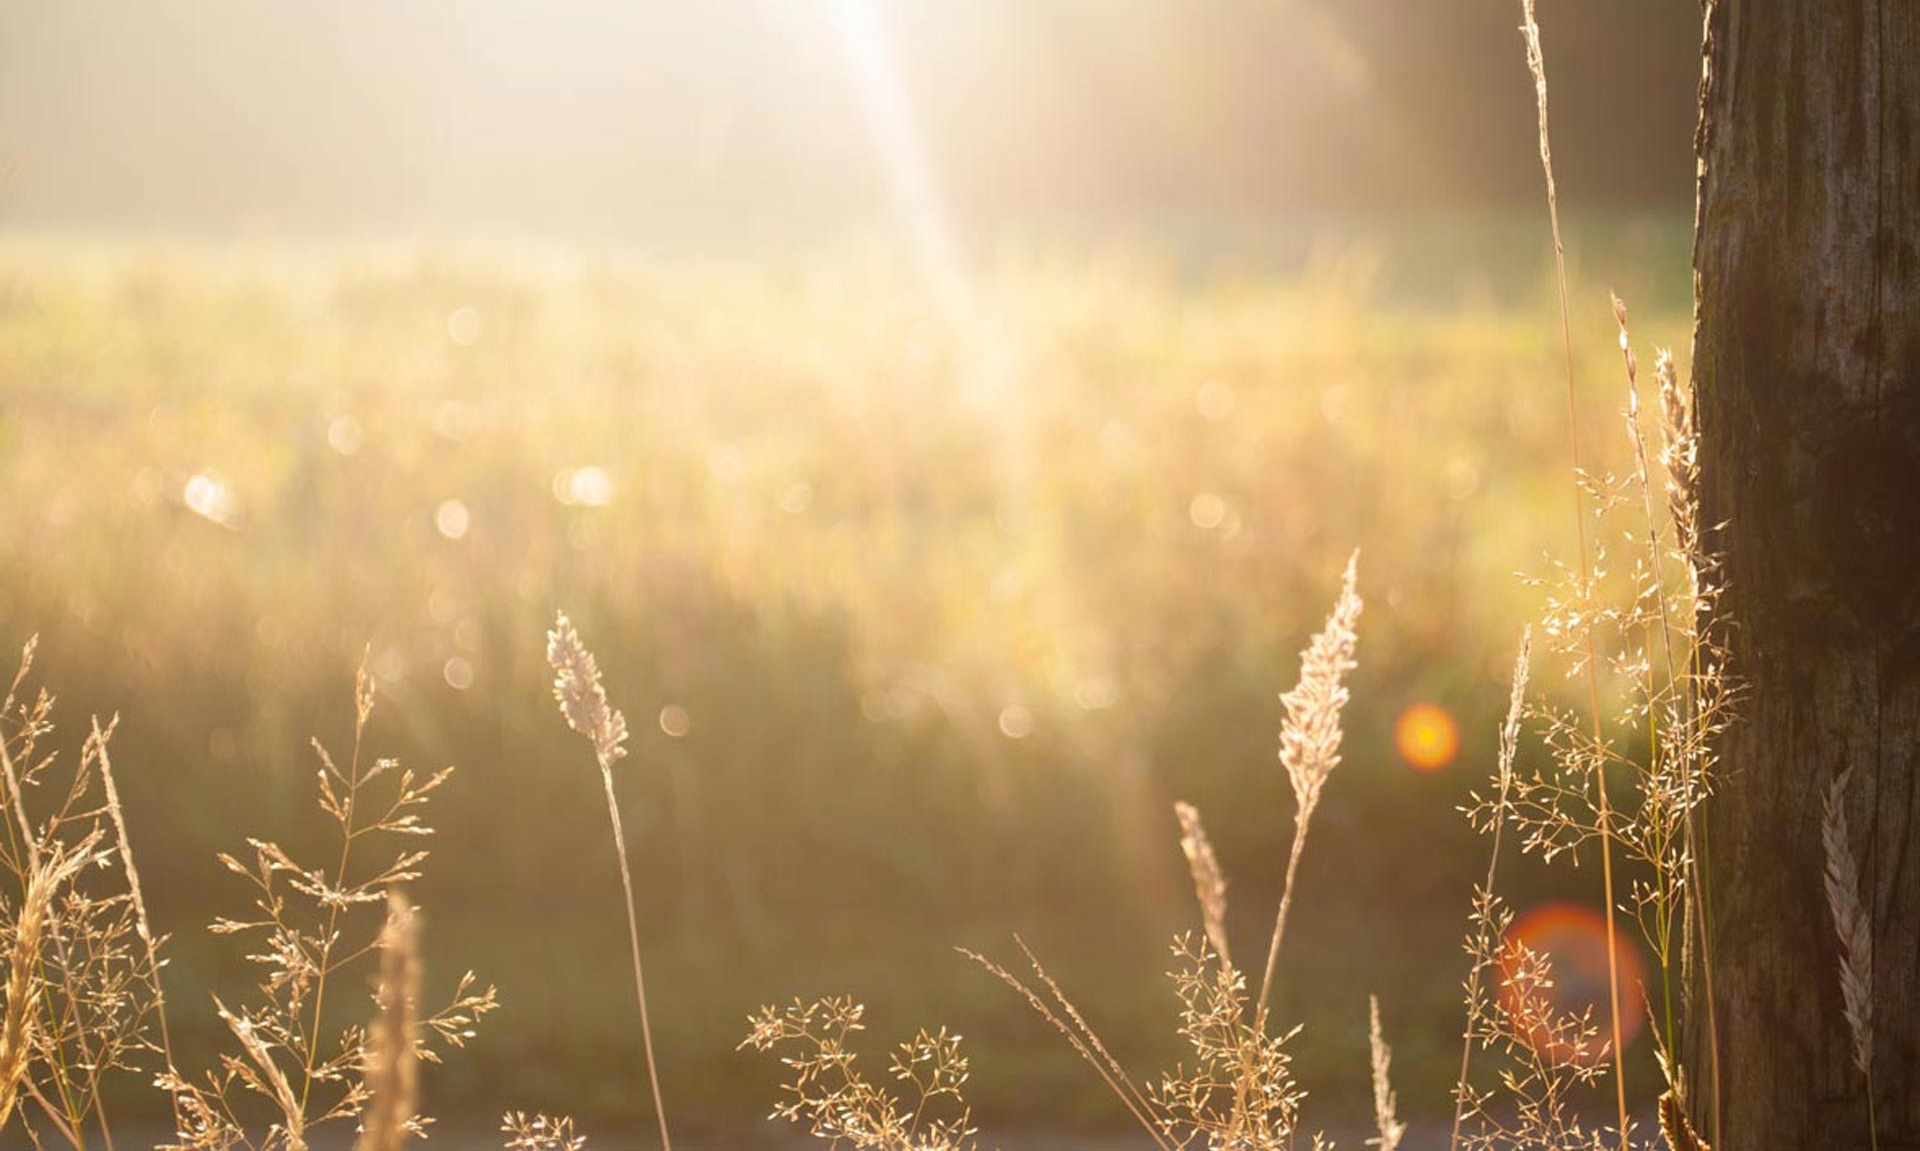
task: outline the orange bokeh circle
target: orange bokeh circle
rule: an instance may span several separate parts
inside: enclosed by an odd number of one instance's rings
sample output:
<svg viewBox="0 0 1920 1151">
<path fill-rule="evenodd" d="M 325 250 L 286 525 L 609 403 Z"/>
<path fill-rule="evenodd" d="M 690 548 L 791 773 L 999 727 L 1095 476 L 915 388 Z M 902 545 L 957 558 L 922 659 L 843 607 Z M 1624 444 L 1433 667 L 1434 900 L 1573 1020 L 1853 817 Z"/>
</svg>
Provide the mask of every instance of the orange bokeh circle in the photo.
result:
<svg viewBox="0 0 1920 1151">
<path fill-rule="evenodd" d="M 1451 714 L 1440 706 L 1429 703 L 1418 703 L 1406 708 L 1395 724 L 1395 743 L 1400 755 L 1413 768 L 1422 772 L 1437 772 L 1453 762 L 1459 750 L 1459 729 Z"/>
<path fill-rule="evenodd" d="M 1609 1009 L 1606 919 L 1597 911 L 1581 904 L 1558 902 L 1538 906 L 1515 922 L 1506 934 L 1498 970 L 1500 1007 L 1522 1039 L 1552 1063 L 1593 1065 L 1608 1057 L 1612 1038 Z M 1630 1046 L 1645 1024 L 1646 970 L 1637 949 L 1616 924 L 1614 962 L 1618 978 L 1621 1044 Z M 1583 1012 L 1589 1012 L 1593 1034 L 1582 1043 L 1576 1022 Z M 1528 960 L 1527 953 L 1545 960 L 1546 969 Z M 1539 982 L 1544 973 L 1551 983 Z"/>
</svg>

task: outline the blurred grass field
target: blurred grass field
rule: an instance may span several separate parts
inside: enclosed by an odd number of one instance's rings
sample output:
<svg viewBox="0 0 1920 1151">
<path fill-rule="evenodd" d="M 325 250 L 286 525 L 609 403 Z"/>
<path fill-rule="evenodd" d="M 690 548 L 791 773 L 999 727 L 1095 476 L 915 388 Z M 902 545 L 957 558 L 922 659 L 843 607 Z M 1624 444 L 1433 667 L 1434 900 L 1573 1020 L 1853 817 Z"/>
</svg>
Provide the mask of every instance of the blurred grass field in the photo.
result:
<svg viewBox="0 0 1920 1151">
<path fill-rule="evenodd" d="M 978 1120 L 993 1127 L 1117 1125 L 1099 1088 L 1004 991 L 950 949 L 1006 950 L 1018 930 L 1046 956 L 1118 1051 L 1150 1065 L 1170 1057 L 1164 940 L 1193 917 L 1169 803 L 1188 798 L 1205 811 L 1249 931 L 1271 913 L 1292 808 L 1274 758 L 1277 703 L 1354 547 L 1367 599 L 1345 768 L 1328 789 L 1279 995 L 1305 1027 L 1299 1061 L 1320 1106 L 1365 1109 L 1365 995 L 1382 993 L 1406 1111 L 1445 1108 L 1458 1040 L 1459 933 L 1481 852 L 1454 809 L 1487 770 L 1516 637 L 1535 604 L 1516 578 L 1573 535 L 1557 323 L 1532 222 L 1434 235 L 1342 229 L 1237 262 L 1107 244 L 1013 244 L 972 280 L 965 314 L 934 306 L 903 259 L 861 248 L 741 263 L 513 249 L 149 245 L 12 237 L 0 255 L 0 644 L 42 635 L 39 671 L 72 728 L 88 712 L 123 715 L 116 757 L 157 920 L 173 936 L 172 997 L 196 1008 L 236 967 L 201 926 L 242 899 L 211 858 L 251 834 L 298 845 L 312 810 L 309 737 L 345 738 L 353 670 L 365 658 L 384 694 L 373 747 L 418 767 L 459 766 L 437 806 L 434 872 L 422 889 L 430 964 L 498 980 L 506 1006 L 472 1054 L 428 1087 L 443 1115 L 502 1099 L 620 1122 L 647 1114 L 598 781 L 552 710 L 541 644 L 556 607 L 574 616 L 636 730 L 623 776 L 668 1101 L 686 1126 L 751 1139 L 773 1076 L 734 1049 L 746 1013 L 763 1001 L 849 990 L 869 1003 L 877 1039 L 943 1021 L 970 1039 Z M 1636 304 L 1636 337 L 1687 349 L 1684 221 L 1574 230 L 1581 424 L 1593 457 L 1619 459 L 1622 394 L 1606 287 Z M 1456 763 L 1419 774 L 1393 748 L 1394 718 L 1421 701 L 1447 708 L 1463 732 Z M 187 1007 L 174 1017 L 183 1048 L 205 1047 L 218 1023 Z"/>
</svg>

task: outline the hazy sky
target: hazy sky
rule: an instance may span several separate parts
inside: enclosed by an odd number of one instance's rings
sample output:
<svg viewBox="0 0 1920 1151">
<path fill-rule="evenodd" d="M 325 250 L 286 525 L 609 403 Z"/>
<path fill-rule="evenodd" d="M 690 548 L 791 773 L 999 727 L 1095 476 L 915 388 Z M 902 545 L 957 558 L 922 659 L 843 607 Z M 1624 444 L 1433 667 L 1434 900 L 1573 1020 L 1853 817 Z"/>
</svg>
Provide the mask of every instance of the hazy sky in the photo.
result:
<svg viewBox="0 0 1920 1151">
<path fill-rule="evenodd" d="M 0 5 L 0 226 L 393 233 L 496 231 L 668 238 L 780 236 L 886 219 L 894 186 L 835 9 L 868 8 L 901 84 L 897 121 L 913 131 L 930 180 L 962 223 L 1094 218 L 1132 223 L 1531 201 L 1537 196 L 1530 95 L 1516 30 L 1517 0 L 1069 0 L 379 0 L 208 0 L 123 4 L 39 0 Z M 1543 13 L 1555 86 L 1565 192 L 1577 203 L 1687 202 L 1697 12 L 1685 0 L 1547 0 Z"/>
</svg>

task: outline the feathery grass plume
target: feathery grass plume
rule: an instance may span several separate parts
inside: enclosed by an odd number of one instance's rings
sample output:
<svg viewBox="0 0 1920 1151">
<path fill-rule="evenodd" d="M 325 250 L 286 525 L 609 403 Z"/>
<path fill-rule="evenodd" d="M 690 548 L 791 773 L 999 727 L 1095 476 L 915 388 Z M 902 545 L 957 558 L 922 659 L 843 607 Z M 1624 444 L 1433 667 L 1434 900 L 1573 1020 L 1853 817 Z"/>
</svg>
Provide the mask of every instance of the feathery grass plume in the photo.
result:
<svg viewBox="0 0 1920 1151">
<path fill-rule="evenodd" d="M 664 1151 L 672 1151 L 651 1033 L 631 870 L 612 774 L 612 764 L 626 754 L 627 725 L 621 712 L 609 706 L 596 661 L 563 611 L 548 634 L 547 657 L 555 673 L 553 691 L 567 724 L 591 742 L 600 768 L 625 896 L 632 960 L 647 1070 Z"/>
<path fill-rule="evenodd" d="M 567 1116 L 556 1117 L 540 1114 L 530 1117 L 520 1112 L 507 1112 L 502 1119 L 501 1131 L 509 1136 L 504 1145 L 505 1151 L 584 1151 L 586 1138 L 575 1133 L 573 1119 Z"/>
<path fill-rule="evenodd" d="M 1174 807 L 1182 832 L 1180 845 L 1189 865 L 1207 937 L 1225 965 L 1232 966 L 1226 927 L 1227 898 L 1225 880 L 1197 808 L 1185 802 L 1177 802 Z"/>
<path fill-rule="evenodd" d="M 1300 679 L 1295 687 L 1281 697 L 1286 713 L 1280 735 L 1279 755 L 1296 798 L 1295 828 L 1280 900 L 1255 1013 L 1262 1020 L 1266 1014 L 1282 940 L 1306 837 L 1326 779 L 1340 763 L 1341 715 L 1349 696 L 1344 676 L 1355 667 L 1356 626 L 1363 604 L 1356 591 L 1357 551 L 1346 564 L 1341 591 L 1325 625 L 1302 654 Z"/>
<path fill-rule="evenodd" d="M 1592 596 L 1593 572 L 1588 552 L 1584 490 L 1579 480 L 1583 473 L 1579 443 L 1571 316 L 1564 247 L 1558 213 L 1557 188 L 1552 157 L 1547 77 L 1535 0 L 1522 0 L 1522 30 L 1529 70 L 1535 85 L 1539 151 L 1544 178 L 1553 246 L 1565 365 L 1570 455 L 1576 479 L 1575 502 L 1579 560 L 1579 594 L 1583 601 Z M 1628 1126 L 1620 1024 L 1620 993 L 1616 954 L 1615 896 L 1611 835 L 1603 761 L 1598 788 L 1605 916 L 1608 954 L 1608 996 L 1619 1134 L 1622 1151 L 1628 1151 Z M 1603 746 L 1599 703 L 1598 668 L 1591 623 L 1583 629 L 1594 746 Z"/>
<path fill-rule="evenodd" d="M 1384 1040 L 1377 996 L 1370 995 L 1370 1025 L 1369 1030 L 1370 1062 L 1377 1136 L 1366 1141 L 1368 1145 L 1378 1147 L 1382 1151 L 1396 1151 L 1408 1128 L 1396 1116 L 1397 1099 L 1389 1079 L 1391 1049 Z"/>
<path fill-rule="evenodd" d="M 376 992 L 377 1012 L 368 1033 L 363 1075 L 369 1097 L 355 1151 L 398 1151 L 414 1129 L 418 1101 L 417 1016 L 420 977 L 417 913 L 397 888 L 389 892 L 387 918 L 379 940 L 381 963 Z"/>
<path fill-rule="evenodd" d="M 37 1044 L 36 1006 L 42 989 L 38 972 L 57 898 L 63 888 L 79 871 L 101 859 L 91 840 L 76 851 L 49 851 L 35 869 L 28 883 L 16 917 L 7 934 L 7 981 L 3 1017 L 0 1021 L 0 1129 L 4 1128 L 19 1100 L 23 1087 L 32 1088 L 27 1080 Z"/>
<path fill-rule="evenodd" d="M 749 1033 L 739 1046 L 764 1053 L 779 1050 L 792 1078 L 782 1089 L 790 1097 L 776 1106 L 769 1117 L 807 1126 L 810 1134 L 836 1146 L 844 1142 L 857 1151 L 977 1151 L 976 1133 L 963 1092 L 970 1066 L 960 1051 L 960 1037 L 942 1028 L 935 1033 L 923 1029 L 893 1050 L 889 1065 L 889 1077 L 908 1086 L 905 1098 L 865 1077 L 848 1039 L 864 1029 L 862 1005 L 845 996 L 804 1003 L 798 999 L 783 1008 L 767 1006 L 749 1018 Z"/>
<path fill-rule="evenodd" d="M 604 767 L 625 756 L 627 729 L 623 714 L 609 705 L 595 658 L 586 647 L 566 614 L 558 613 L 548 636 L 547 658 L 555 673 L 553 691 L 564 717 L 571 728 L 589 739 Z"/>
<path fill-rule="evenodd" d="M 1877 1119 L 1874 1112 L 1873 1049 L 1873 937 L 1870 917 L 1862 901 L 1860 871 L 1851 845 L 1845 810 L 1846 791 L 1854 770 L 1850 765 L 1832 781 L 1823 804 L 1822 839 L 1825 857 L 1824 886 L 1840 947 L 1839 978 L 1855 1064 L 1865 1077 L 1869 1112 L 1870 1139 L 1877 1149 Z"/>
<path fill-rule="evenodd" d="M 1669 515 L 1676 534 L 1676 550 L 1683 558 L 1698 556 L 1700 549 L 1698 514 L 1698 433 L 1695 425 L 1691 390 L 1680 385 L 1671 349 L 1661 348 L 1656 350 L 1655 375 L 1659 390 L 1663 436 L 1660 457 L 1668 497 Z"/>
</svg>

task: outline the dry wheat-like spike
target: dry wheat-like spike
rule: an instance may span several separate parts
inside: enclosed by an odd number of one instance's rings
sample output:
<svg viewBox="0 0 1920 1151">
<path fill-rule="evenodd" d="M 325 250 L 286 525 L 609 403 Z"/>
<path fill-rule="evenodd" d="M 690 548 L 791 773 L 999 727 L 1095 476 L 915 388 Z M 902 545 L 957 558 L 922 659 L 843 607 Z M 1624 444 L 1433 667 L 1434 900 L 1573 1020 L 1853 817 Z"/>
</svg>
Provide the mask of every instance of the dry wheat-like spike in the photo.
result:
<svg viewBox="0 0 1920 1151">
<path fill-rule="evenodd" d="M 1285 768 L 1297 802 L 1296 824 L 1304 825 L 1317 805 L 1325 780 L 1340 763 L 1341 713 L 1350 696 L 1344 682 L 1346 673 L 1355 667 L 1356 624 L 1363 605 L 1356 591 L 1357 551 L 1346 565 L 1341 592 L 1323 630 L 1314 636 L 1301 658 L 1301 676 L 1295 688 L 1280 697 L 1287 713 L 1281 730 L 1279 756 Z"/>
<path fill-rule="evenodd" d="M 1859 870 L 1851 847 L 1844 810 L 1845 792 L 1853 771 L 1850 766 L 1832 781 L 1824 803 L 1822 838 L 1826 862 L 1824 877 L 1825 892 L 1840 945 L 1840 977 L 1845 1016 L 1850 1029 L 1855 1064 L 1862 1073 L 1870 1075 L 1873 1042 L 1872 993 L 1873 944 L 1870 920 L 1860 900 Z"/>
<path fill-rule="evenodd" d="M 417 1014 L 420 974 L 417 913 L 396 889 L 389 892 L 387 919 L 380 937 L 381 965 L 376 996 L 377 1012 L 368 1034 L 363 1075 L 369 1099 L 355 1151 L 399 1151 L 414 1127 L 418 1101 Z"/>
<path fill-rule="evenodd" d="M 548 659 L 556 674 L 553 692 L 569 725 L 592 742 L 600 770 L 625 897 L 630 946 L 648 1075 L 664 1151 L 672 1151 L 651 1031 L 631 869 L 611 765 L 626 753 L 627 726 L 621 713 L 608 704 L 597 663 L 563 611 L 548 634 Z"/>
<path fill-rule="evenodd" d="M 1354 656 L 1362 602 L 1356 591 L 1358 551 L 1354 552 L 1346 565 L 1341 592 L 1325 625 L 1302 654 L 1300 679 L 1294 689 L 1280 696 L 1286 712 L 1280 735 L 1280 756 L 1296 798 L 1295 829 L 1260 991 L 1254 1007 L 1256 1023 L 1264 1025 L 1285 927 L 1309 825 L 1328 775 L 1340 764 L 1341 715 L 1349 696 L 1344 675 L 1357 666 Z"/>
<path fill-rule="evenodd" d="M 1407 1130 L 1406 1124 L 1396 1119 L 1397 1099 L 1389 1080 L 1391 1050 L 1384 1040 L 1377 996 L 1370 995 L 1370 1028 L 1369 1032 L 1371 1075 L 1378 1135 L 1367 1140 L 1368 1145 L 1375 1146 L 1382 1151 L 1396 1151 Z"/>
<path fill-rule="evenodd" d="M 108 751 L 108 744 L 119 721 L 116 714 L 103 730 L 95 720 L 91 738 L 95 748 L 109 813 L 116 835 L 119 859 L 126 877 L 133 910 L 135 931 L 144 948 L 148 977 L 162 1040 L 162 1052 L 169 1074 L 175 1070 L 163 986 L 160 976 L 159 940 L 154 936 L 144 897 L 143 886 L 132 852 L 130 838 Z"/>
<path fill-rule="evenodd" d="M 586 647 L 568 617 L 563 612 L 556 615 L 555 624 L 548 634 L 547 658 L 555 673 L 553 692 L 569 727 L 590 739 L 603 764 L 609 764 L 627 754 L 624 745 L 628 733 L 623 715 L 608 704 L 596 660 Z"/>
<path fill-rule="evenodd" d="M 281 1127 L 289 1151 L 306 1151 L 305 1133 L 306 1121 L 304 1109 L 283 1070 L 274 1058 L 270 1047 L 261 1038 L 254 1020 L 232 1013 L 216 995 L 213 999 L 218 1015 L 238 1041 L 247 1058 L 247 1064 L 234 1059 L 229 1064 L 242 1080 L 274 1101 L 283 1114 Z"/>
<path fill-rule="evenodd" d="M 1712 1151 L 1711 1146 L 1697 1134 L 1688 1119 L 1679 1097 L 1675 1091 L 1669 1090 L 1661 1095 L 1658 1106 L 1660 1129 L 1672 1151 Z"/>
<path fill-rule="evenodd" d="M 1680 385 L 1671 350 L 1662 348 L 1656 352 L 1655 373 L 1658 382 L 1662 414 L 1663 445 L 1659 457 L 1666 479 L 1670 512 L 1676 535 L 1676 550 L 1695 566 L 1699 566 L 1698 487 L 1699 438 L 1693 410 L 1691 390 Z"/>
<path fill-rule="evenodd" d="M 37 976 L 55 898 L 72 877 L 98 858 L 91 838 L 75 851 L 50 854 L 36 867 L 28 883 L 9 941 L 8 980 L 5 992 L 4 1020 L 0 1020 L 0 1128 L 4 1126 L 18 1101 L 25 1081 L 35 1042 L 35 1004 L 40 988 Z"/>
<path fill-rule="evenodd" d="M 1231 966 L 1226 927 L 1227 898 L 1225 880 L 1197 809 L 1186 802 L 1176 802 L 1174 808 L 1182 830 L 1180 845 L 1189 865 L 1208 938 L 1224 965 Z"/>
</svg>

